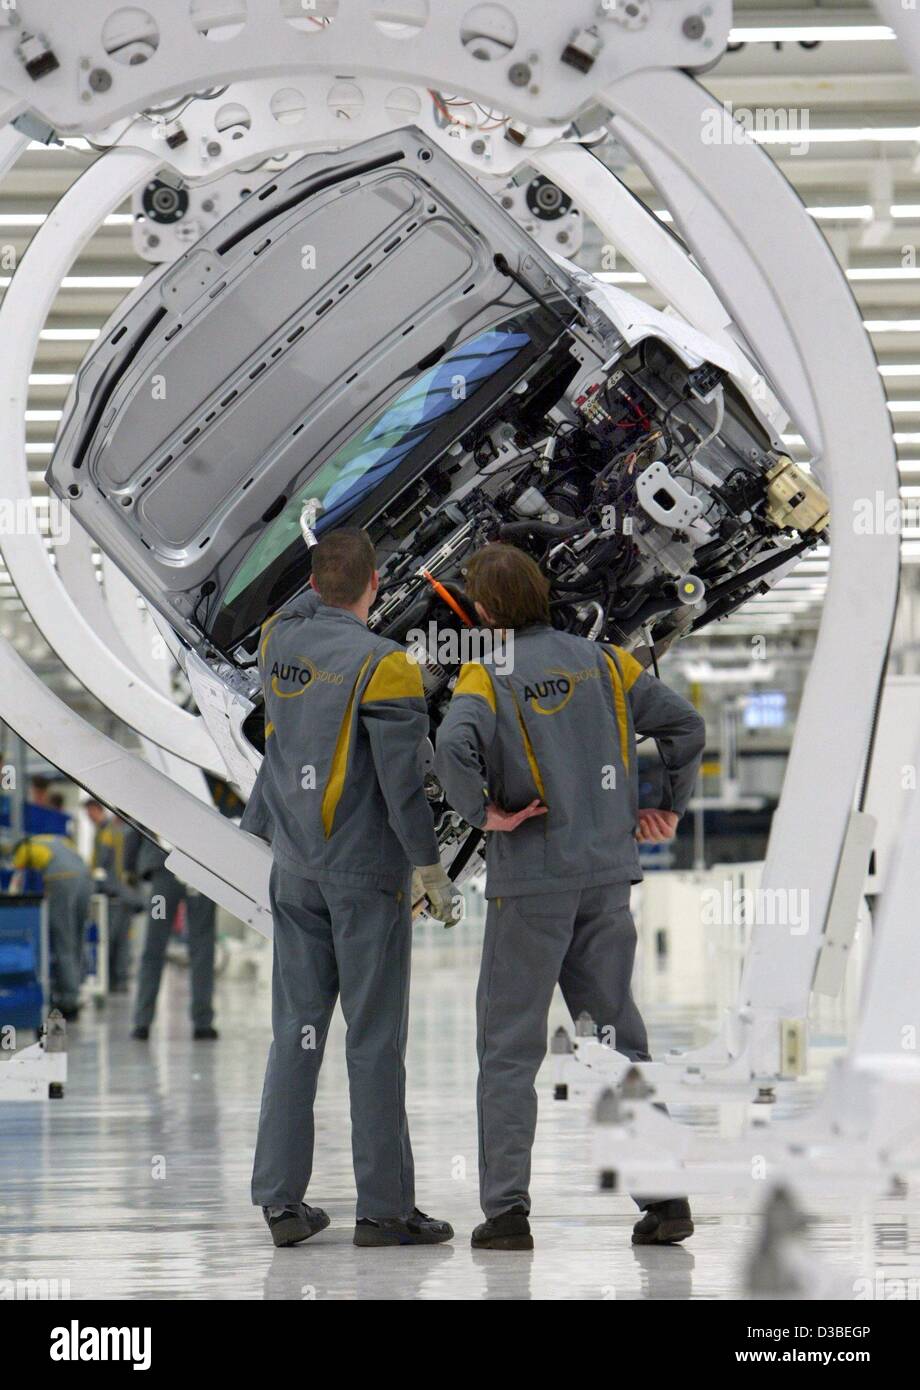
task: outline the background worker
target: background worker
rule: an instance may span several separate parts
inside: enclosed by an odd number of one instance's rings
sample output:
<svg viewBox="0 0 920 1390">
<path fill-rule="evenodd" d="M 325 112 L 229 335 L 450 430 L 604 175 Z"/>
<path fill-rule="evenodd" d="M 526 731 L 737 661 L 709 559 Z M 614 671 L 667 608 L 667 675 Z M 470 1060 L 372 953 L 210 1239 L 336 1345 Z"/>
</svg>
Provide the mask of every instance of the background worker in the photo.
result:
<svg viewBox="0 0 920 1390">
<path fill-rule="evenodd" d="M 548 1011 L 557 981 L 573 1019 L 586 1011 L 619 1051 L 636 1060 L 649 1060 L 646 1031 L 630 992 L 636 937 L 630 910 L 630 885 L 641 878 L 636 841 L 670 839 L 690 798 L 704 746 L 704 723 L 692 705 L 649 674 L 626 651 L 552 629 L 547 581 L 531 557 L 509 545 L 495 544 L 478 551 L 469 561 L 465 582 L 481 621 L 513 635 L 512 671 L 500 675 L 486 663 L 463 666 L 437 740 L 435 768 L 450 803 L 470 824 L 487 830 L 487 918 L 477 1001 L 481 1204 L 487 1220 L 473 1232 L 472 1245 L 489 1249 L 531 1249 L 529 1182 L 538 1103 L 533 1083 L 546 1051 Z M 682 1198 L 639 1202 L 647 1213 L 634 1229 L 634 1243 L 673 1243 L 693 1233 L 689 1204 Z M 668 776 L 669 803 L 659 810 L 638 810 L 635 733 L 655 735 Z"/>
<path fill-rule="evenodd" d="M 452 1238 L 451 1226 L 426 1215 L 415 1206 L 413 1160 L 405 1108 L 405 1068 L 410 974 L 412 865 L 417 866 L 432 914 L 449 923 L 453 918 L 453 888 L 440 864 L 431 811 L 423 789 L 422 753 L 429 726 L 420 673 L 400 646 L 368 630 L 367 619 L 378 585 L 373 547 L 363 531 L 343 527 L 313 547 L 311 588 L 264 624 L 260 652 L 266 723 L 265 757 L 242 826 L 272 841 L 273 861 L 270 891 L 274 926 L 273 1039 L 265 1078 L 251 1194 L 263 1213 L 278 1247 L 303 1241 L 330 1224 L 327 1214 L 303 1202 L 311 1176 L 314 1140 L 313 1105 L 326 1039 L 337 996 L 344 1012 L 357 1202 L 354 1244 L 362 1246 L 435 1244 Z"/>
<path fill-rule="evenodd" d="M 216 938 L 216 911 L 214 903 L 204 895 L 195 893 L 179 880 L 166 866 L 167 851 L 131 827 L 125 841 L 125 870 L 130 880 L 150 886 L 144 946 L 139 965 L 132 1038 L 147 1041 L 154 1017 L 170 933 L 180 904 L 185 903 L 191 985 L 190 1009 L 194 1041 L 214 1041 L 220 1037 L 213 1024 L 214 961 Z"/>
<path fill-rule="evenodd" d="M 95 829 L 91 867 L 94 873 L 101 870 L 105 876 L 102 886 L 108 900 L 108 971 L 110 992 L 123 993 L 127 991 L 130 960 L 130 930 L 132 915 L 143 905 L 138 892 L 129 882 L 125 865 L 125 848 L 129 827 L 121 818 L 93 798 L 84 803 L 86 812 Z"/>
<path fill-rule="evenodd" d="M 67 1021 L 75 1021 L 80 1014 L 79 993 L 83 972 L 83 951 L 93 883 L 89 869 L 72 842 L 62 835 L 35 834 L 21 841 L 15 848 L 12 861 L 14 871 L 19 874 L 32 870 L 41 873 L 48 912 L 49 937 L 52 955 L 51 966 L 51 1005 L 59 1009 Z M 21 881 L 14 875 L 14 884 L 17 891 Z"/>
<path fill-rule="evenodd" d="M 28 801 L 34 805 L 45 808 L 51 807 L 51 780 L 40 774 L 35 774 L 30 779 Z"/>
</svg>

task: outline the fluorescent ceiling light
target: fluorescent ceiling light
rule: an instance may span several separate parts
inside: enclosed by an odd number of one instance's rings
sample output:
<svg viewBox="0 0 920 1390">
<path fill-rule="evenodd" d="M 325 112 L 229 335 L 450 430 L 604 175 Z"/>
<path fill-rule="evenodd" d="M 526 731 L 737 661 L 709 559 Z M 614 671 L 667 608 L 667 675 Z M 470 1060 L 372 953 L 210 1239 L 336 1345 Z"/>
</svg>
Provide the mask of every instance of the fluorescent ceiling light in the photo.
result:
<svg viewBox="0 0 920 1390">
<path fill-rule="evenodd" d="M 729 43 L 798 43 L 834 41 L 845 42 L 879 42 L 890 41 L 895 38 L 894 30 L 886 25 L 792 25 L 738 26 L 731 29 L 729 35 Z"/>
<path fill-rule="evenodd" d="M 915 143 L 920 141 L 920 127 L 877 127 L 817 128 L 806 125 L 796 128 L 779 129 L 745 130 L 746 134 L 753 143 L 799 145 L 843 143 L 885 143 L 894 142 Z"/>
<path fill-rule="evenodd" d="M 920 444 L 920 433 L 906 432 L 896 432 L 891 436 L 896 444 Z M 804 447 L 805 442 L 802 436 L 797 434 L 785 434 L 780 437 L 785 444 L 792 446 Z M 919 461 L 905 460 L 904 463 L 914 464 Z"/>
<path fill-rule="evenodd" d="M 40 339 L 48 341 L 95 341 L 101 334 L 101 329 L 85 327 L 86 328 L 43 329 L 40 334 Z"/>
<path fill-rule="evenodd" d="M 920 413 L 920 401 L 912 400 L 891 400 L 887 402 L 889 410 L 893 413 L 912 414 Z"/>
<path fill-rule="evenodd" d="M 875 212 L 871 205 L 858 205 L 856 206 L 847 206 L 807 207 L 805 211 L 815 219 L 872 221 Z"/>
<path fill-rule="evenodd" d="M 134 288 L 142 283 L 144 277 L 140 276 L 67 276 L 62 279 L 61 287 L 65 289 L 127 289 Z"/>
<path fill-rule="evenodd" d="M 792 614 L 787 615 L 777 614 L 764 614 L 760 616 L 745 611 L 735 614 L 731 614 L 724 618 L 719 620 L 716 630 L 720 629 L 735 632 L 751 632 L 756 633 L 764 627 L 777 626 L 785 626 L 801 620 Z"/>
<path fill-rule="evenodd" d="M 647 283 L 646 277 L 637 272 L 626 272 L 603 271 L 599 272 L 594 272 L 595 278 L 603 282 L 613 284 L 620 284 L 633 283 L 631 284 Z"/>
<path fill-rule="evenodd" d="M 29 377 L 29 386 L 52 386 L 69 385 L 74 381 L 74 373 L 32 373 Z"/>
<path fill-rule="evenodd" d="M 846 269 L 845 273 L 848 280 L 856 282 L 911 280 L 920 280 L 920 268 L 904 267 L 865 267 L 854 269 Z M 639 272 L 631 271 L 596 271 L 592 274 L 599 281 L 611 284 L 648 284 L 647 278 Z M 899 331 L 886 325 L 869 331 Z M 920 325 L 914 321 L 914 326 L 900 331 L 920 331 Z M 93 287 L 87 284 L 68 286 L 66 280 L 63 287 L 84 288 Z M 0 285 L 10 282 L 0 279 Z M 920 131 L 918 131 L 918 142 L 920 142 Z M 135 283 L 141 283 L 139 278 Z M 127 281 L 128 277 L 122 277 Z"/>
<path fill-rule="evenodd" d="M 884 220 L 885 214 L 883 210 L 876 211 L 872 205 L 810 206 L 805 209 L 810 215 L 819 219 L 824 217 L 834 220 Z M 894 219 L 920 220 L 920 204 L 891 204 L 887 214 Z"/>
<path fill-rule="evenodd" d="M 863 221 L 872 221 L 877 217 L 876 210 L 871 204 L 853 205 L 820 205 L 808 206 L 804 209 L 809 215 L 818 220 L 824 219 L 838 221 L 844 220 Z M 892 218 L 916 220 L 920 220 L 920 204 L 889 205 L 889 214 Z M 655 215 L 662 222 L 670 223 L 674 220 L 672 214 L 664 209 L 654 209 Z M 884 219 L 885 213 L 881 210 L 878 214 L 879 221 Z"/>
<path fill-rule="evenodd" d="M 19 227 L 41 227 L 46 221 L 49 214 L 43 213 L 13 213 L 0 211 L 0 226 L 12 228 Z M 110 214 L 104 219 L 102 226 L 118 226 L 133 225 L 134 217 L 130 214 Z"/>
<path fill-rule="evenodd" d="M 868 332 L 877 334 L 888 333 L 920 333 L 920 319 L 894 320 L 883 319 L 881 320 L 864 320 L 863 325 Z"/>
<path fill-rule="evenodd" d="M 920 267 L 864 267 L 866 268 L 846 269 L 846 277 L 852 281 L 882 281 L 903 279 L 912 280 L 920 280 Z"/>
<path fill-rule="evenodd" d="M 753 662 L 746 666 L 716 667 L 708 660 L 693 659 L 692 650 L 680 653 L 685 663 L 685 673 L 688 680 L 697 682 L 716 683 L 733 683 L 744 681 L 756 684 L 774 679 L 775 667 L 773 663 Z"/>
<path fill-rule="evenodd" d="M 823 576 L 818 577 L 812 576 L 800 588 L 790 589 L 783 589 L 777 584 L 770 587 L 766 593 L 753 595 L 748 601 L 753 603 L 770 605 L 778 602 L 789 603 L 800 601 L 806 601 L 809 594 L 822 592 L 824 587 Z"/>
<path fill-rule="evenodd" d="M 85 290 L 96 289 L 129 289 L 134 288 L 142 282 L 143 277 L 137 276 L 68 276 L 63 278 L 60 284 L 60 288 Z M 10 287 L 11 277 L 0 277 L 0 287 Z"/>
<path fill-rule="evenodd" d="M 59 421 L 64 413 L 60 410 L 30 409 L 25 411 L 25 417 L 26 421 L 41 422 Z"/>
<path fill-rule="evenodd" d="M 893 364 L 889 365 L 879 365 L 879 373 L 884 377 L 915 377 L 920 376 L 920 364 Z"/>
<path fill-rule="evenodd" d="M 796 599 L 784 602 L 766 595 L 761 598 L 757 597 L 748 600 L 746 606 L 758 612 L 780 613 L 806 611 L 813 605 L 809 602 Z"/>
</svg>

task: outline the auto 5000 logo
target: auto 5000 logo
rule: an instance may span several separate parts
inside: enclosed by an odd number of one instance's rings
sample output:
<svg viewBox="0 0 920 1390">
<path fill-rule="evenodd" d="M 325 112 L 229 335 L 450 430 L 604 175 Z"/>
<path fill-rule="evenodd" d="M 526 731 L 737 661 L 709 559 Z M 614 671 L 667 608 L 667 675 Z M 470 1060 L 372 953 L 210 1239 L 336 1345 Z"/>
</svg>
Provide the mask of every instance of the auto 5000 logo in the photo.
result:
<svg viewBox="0 0 920 1390">
<path fill-rule="evenodd" d="M 343 674 L 319 669 L 310 659 L 300 656 L 293 662 L 274 662 L 271 671 L 271 690 L 278 698 L 294 698 L 302 695 L 317 683 L 335 685 L 342 685 Z"/>
<path fill-rule="evenodd" d="M 550 669 L 545 680 L 524 687 L 524 697 L 536 713 L 547 715 L 558 713 L 565 707 L 571 698 L 578 684 L 586 680 L 599 678 L 601 672 L 595 667 L 572 673 L 562 670 Z"/>
</svg>

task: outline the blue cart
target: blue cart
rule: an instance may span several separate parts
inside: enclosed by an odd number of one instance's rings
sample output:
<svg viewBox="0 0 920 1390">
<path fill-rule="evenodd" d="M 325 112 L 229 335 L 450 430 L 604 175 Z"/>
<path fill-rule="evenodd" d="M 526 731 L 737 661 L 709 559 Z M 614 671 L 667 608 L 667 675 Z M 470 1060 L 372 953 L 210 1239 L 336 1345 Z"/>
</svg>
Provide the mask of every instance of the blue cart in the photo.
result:
<svg viewBox="0 0 920 1390">
<path fill-rule="evenodd" d="M 13 1027 L 19 1030 L 34 1030 L 39 1034 L 44 1021 L 45 1001 L 48 996 L 48 941 L 47 920 L 42 895 L 34 893 L 12 895 L 0 892 L 0 1028 Z"/>
</svg>

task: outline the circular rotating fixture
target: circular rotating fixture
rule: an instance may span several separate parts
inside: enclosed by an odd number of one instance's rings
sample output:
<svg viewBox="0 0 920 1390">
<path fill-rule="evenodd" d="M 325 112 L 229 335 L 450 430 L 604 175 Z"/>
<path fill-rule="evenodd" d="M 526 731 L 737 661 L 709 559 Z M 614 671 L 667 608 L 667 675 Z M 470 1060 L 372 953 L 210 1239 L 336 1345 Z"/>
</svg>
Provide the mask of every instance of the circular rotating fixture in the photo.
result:
<svg viewBox="0 0 920 1390">
<path fill-rule="evenodd" d="M 537 176 L 526 187 L 526 201 L 528 207 L 535 217 L 542 221 L 555 221 L 564 217 L 572 206 L 572 199 L 550 180 L 544 176 Z"/>
<path fill-rule="evenodd" d="M 143 189 L 142 204 L 144 214 L 151 222 L 168 226 L 180 221 L 187 213 L 190 201 L 188 193 L 183 189 L 159 179 L 154 179 Z"/>
</svg>

